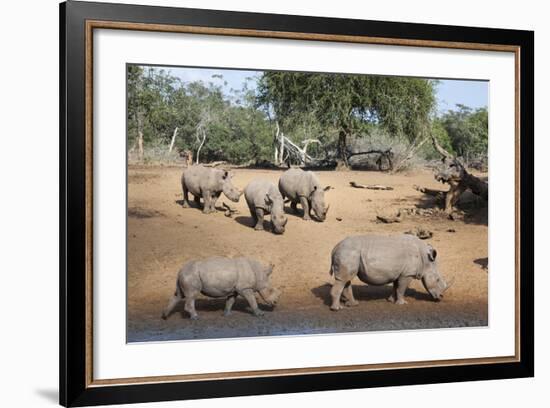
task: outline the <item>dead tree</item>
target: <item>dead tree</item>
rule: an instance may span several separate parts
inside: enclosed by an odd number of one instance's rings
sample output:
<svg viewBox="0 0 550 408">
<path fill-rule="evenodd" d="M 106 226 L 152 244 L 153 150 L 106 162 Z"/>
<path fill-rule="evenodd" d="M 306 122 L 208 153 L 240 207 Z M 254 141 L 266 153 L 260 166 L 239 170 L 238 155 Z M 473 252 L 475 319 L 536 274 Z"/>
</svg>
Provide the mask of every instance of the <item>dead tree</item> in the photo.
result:
<svg viewBox="0 0 550 408">
<path fill-rule="evenodd" d="M 307 139 L 301 142 L 303 147 L 301 147 L 296 144 L 288 137 L 281 132 L 279 135 L 279 140 L 280 146 L 278 158 L 278 164 L 287 163 L 292 160 L 301 164 L 301 165 L 305 165 L 317 162 L 317 160 L 306 152 L 309 146 L 314 143 L 321 145 L 320 141 L 316 139 Z"/>
<path fill-rule="evenodd" d="M 415 145 L 413 144 L 410 148 L 408 152 L 402 160 L 396 165 L 394 169 L 392 169 L 392 172 L 397 172 L 402 169 L 407 162 L 411 159 L 413 158 L 416 153 L 429 138 L 430 137 L 425 137 L 425 138 Z"/>
<path fill-rule="evenodd" d="M 195 135 L 196 139 L 199 144 L 196 155 L 196 164 L 200 164 L 200 152 L 205 142 L 207 137 L 206 128 L 211 120 L 210 112 L 206 109 L 201 112 L 200 119 L 195 129 Z"/>
<path fill-rule="evenodd" d="M 178 127 L 176 127 L 173 133 L 173 134 L 170 145 L 169 150 L 169 152 L 172 152 L 175 142 L 178 131 Z"/>
<path fill-rule="evenodd" d="M 455 204 L 462 193 L 468 190 L 488 201 L 488 184 L 479 178 L 469 173 L 458 159 L 449 153 L 442 147 L 439 144 L 432 134 L 432 142 L 435 149 L 442 157 L 442 166 L 435 175 L 435 179 L 440 182 L 450 184 L 450 189 L 445 194 L 445 212 L 451 213 Z M 426 188 L 424 192 L 429 191 Z"/>
</svg>

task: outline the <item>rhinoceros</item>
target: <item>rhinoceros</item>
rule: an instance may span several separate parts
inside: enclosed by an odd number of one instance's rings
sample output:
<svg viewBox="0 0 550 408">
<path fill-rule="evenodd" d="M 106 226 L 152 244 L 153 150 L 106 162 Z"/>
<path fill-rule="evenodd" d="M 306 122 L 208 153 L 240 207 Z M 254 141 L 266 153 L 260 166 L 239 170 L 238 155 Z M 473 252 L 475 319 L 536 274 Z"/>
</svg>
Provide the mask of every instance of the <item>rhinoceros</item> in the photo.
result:
<svg viewBox="0 0 550 408">
<path fill-rule="evenodd" d="M 238 202 L 242 192 L 233 185 L 231 181 L 233 174 L 227 170 L 216 168 L 211 168 L 200 165 L 192 165 L 184 170 L 181 177 L 181 182 L 183 193 L 183 207 L 189 207 L 188 193 L 193 194 L 195 202 L 200 206 L 200 198 L 203 198 L 204 203 L 203 210 L 204 214 L 215 212 L 215 204 L 222 192 L 229 199 L 234 202 Z"/>
<path fill-rule="evenodd" d="M 175 292 L 162 314 L 163 319 L 167 318 L 181 301 L 185 301 L 184 310 L 189 313 L 191 319 L 197 319 L 198 315 L 195 309 L 195 299 L 201 294 L 214 298 L 226 298 L 224 315 L 229 315 L 236 298 L 239 295 L 243 296 L 248 302 L 255 316 L 263 315 L 257 304 L 255 293 L 258 292 L 265 302 L 270 306 L 275 306 L 281 294 L 280 290 L 272 287 L 269 282 L 269 278 L 273 270 L 273 265 L 266 266 L 254 259 L 242 257 L 233 259 L 221 257 L 213 257 L 208 259 L 191 261 L 185 264 L 178 273 Z"/>
<path fill-rule="evenodd" d="M 250 210 L 251 215 L 255 222 L 255 230 L 263 230 L 263 219 L 265 214 L 270 214 L 273 232 L 280 234 L 284 233 L 286 224 L 288 220 L 284 212 L 284 200 L 276 186 L 268 180 L 257 179 L 250 182 L 245 188 L 244 193 L 246 201 Z"/>
<path fill-rule="evenodd" d="M 436 260 L 437 252 L 433 247 L 415 236 L 404 234 L 405 235 L 387 236 L 367 235 L 348 237 L 337 244 L 332 252 L 331 274 L 335 279 L 331 292 L 332 302 L 331 309 L 336 311 L 342 308 L 340 301 L 342 294 L 347 306 L 354 306 L 358 304 L 353 295 L 351 281 L 355 276 L 368 285 L 384 285 L 393 282 L 393 292 L 387 300 L 397 304 L 403 304 L 407 303 L 404 297 L 406 289 L 413 279 L 421 279 L 423 285 L 434 300 L 440 300 L 446 290 L 450 288 L 453 282 L 447 283 L 439 273 Z"/>
<path fill-rule="evenodd" d="M 318 178 L 313 172 L 295 168 L 291 168 L 283 173 L 279 180 L 279 189 L 283 198 L 288 198 L 291 202 L 292 209 L 297 213 L 297 204 L 300 203 L 303 210 L 303 220 L 311 220 L 311 209 L 319 221 L 325 221 L 329 206 L 325 207 L 324 193 L 331 188 L 330 186 L 322 187 Z"/>
</svg>

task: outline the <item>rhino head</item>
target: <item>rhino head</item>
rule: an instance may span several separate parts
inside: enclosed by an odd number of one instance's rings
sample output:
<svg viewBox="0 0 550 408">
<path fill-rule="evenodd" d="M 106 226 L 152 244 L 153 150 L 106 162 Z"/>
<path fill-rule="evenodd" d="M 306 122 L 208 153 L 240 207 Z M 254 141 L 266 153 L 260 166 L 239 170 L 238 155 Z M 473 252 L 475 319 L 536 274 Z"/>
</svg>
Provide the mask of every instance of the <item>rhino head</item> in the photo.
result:
<svg viewBox="0 0 550 408">
<path fill-rule="evenodd" d="M 437 252 L 429 243 L 427 246 L 427 251 L 426 255 L 427 261 L 424 267 L 424 271 L 421 278 L 423 286 L 436 302 L 437 301 L 441 300 L 445 291 L 452 287 L 453 281 L 447 283 L 445 279 L 439 274 L 436 261 Z"/>
<path fill-rule="evenodd" d="M 220 170 L 219 176 L 221 179 L 222 190 L 225 196 L 229 199 L 234 202 L 238 202 L 243 192 L 237 188 L 233 185 L 231 180 L 234 175 L 233 173 L 225 170 Z"/>
<path fill-rule="evenodd" d="M 325 191 L 329 191 L 332 187 L 328 186 L 323 189 L 316 185 L 315 185 L 312 192 L 310 196 L 311 207 L 317 219 L 321 222 L 325 220 L 330 206 L 325 206 L 325 202 L 324 195 Z"/>
<path fill-rule="evenodd" d="M 442 183 L 457 183 L 461 181 L 464 176 L 465 170 L 461 163 L 456 158 L 446 157 L 442 159 L 442 165 L 439 169 L 435 176 L 436 180 Z"/>
<path fill-rule="evenodd" d="M 281 294 L 281 290 L 274 288 L 267 284 L 264 288 L 259 290 L 260 295 L 265 302 L 270 306 L 274 307 L 277 304 Z M 268 279 L 272 272 L 275 265 L 270 264 L 267 268 L 265 272 L 267 279 Z"/>
<path fill-rule="evenodd" d="M 270 208 L 271 218 L 271 222 L 274 233 L 279 234 L 283 234 L 288 220 L 284 212 L 284 204 L 282 198 L 277 197 L 273 198 L 268 194 L 266 194 L 265 201 L 268 208 Z"/>
</svg>

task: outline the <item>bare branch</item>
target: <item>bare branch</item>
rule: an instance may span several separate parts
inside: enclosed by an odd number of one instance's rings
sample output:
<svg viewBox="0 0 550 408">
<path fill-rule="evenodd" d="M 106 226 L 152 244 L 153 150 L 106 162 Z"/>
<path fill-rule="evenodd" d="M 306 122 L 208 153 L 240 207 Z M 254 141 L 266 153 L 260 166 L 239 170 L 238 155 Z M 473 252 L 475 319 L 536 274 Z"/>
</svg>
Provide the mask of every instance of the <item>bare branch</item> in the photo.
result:
<svg viewBox="0 0 550 408">
<path fill-rule="evenodd" d="M 432 143 L 437 152 L 441 154 L 443 156 L 448 159 L 451 159 L 453 156 L 449 153 L 442 147 L 440 146 L 435 137 L 432 133 L 431 135 Z"/>
</svg>

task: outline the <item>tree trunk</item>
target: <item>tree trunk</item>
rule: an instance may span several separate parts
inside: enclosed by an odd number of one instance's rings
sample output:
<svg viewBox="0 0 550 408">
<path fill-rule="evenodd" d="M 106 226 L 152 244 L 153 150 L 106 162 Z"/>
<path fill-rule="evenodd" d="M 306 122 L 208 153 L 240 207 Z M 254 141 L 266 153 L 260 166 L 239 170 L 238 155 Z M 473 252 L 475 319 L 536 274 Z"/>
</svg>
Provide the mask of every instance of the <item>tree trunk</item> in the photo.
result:
<svg viewBox="0 0 550 408">
<path fill-rule="evenodd" d="M 206 139 L 206 131 L 205 133 L 204 129 L 201 129 L 202 136 L 202 140 L 197 150 L 196 159 L 196 164 L 199 164 L 200 162 L 200 151 L 204 144 Z"/>
<path fill-rule="evenodd" d="M 276 121 L 276 133 L 274 139 L 273 146 L 274 144 L 274 161 L 275 165 L 279 165 L 281 163 L 282 159 L 283 158 L 279 156 L 279 144 L 280 142 L 279 137 L 280 129 L 278 121 Z"/>
<path fill-rule="evenodd" d="M 280 142 L 279 149 L 279 164 L 281 164 L 284 159 L 285 147 L 284 139 L 284 135 L 281 131 L 280 135 L 279 144 Z"/>
<path fill-rule="evenodd" d="M 136 116 L 137 122 L 137 126 L 138 136 L 137 140 L 139 161 L 143 161 L 144 154 L 143 145 L 143 137 L 142 122 L 140 113 L 139 112 Z"/>
<path fill-rule="evenodd" d="M 337 170 L 349 169 L 349 164 L 347 154 L 347 147 L 348 133 L 345 129 L 341 129 L 339 133 L 338 146 Z"/>
<path fill-rule="evenodd" d="M 176 127 L 173 133 L 173 135 L 169 149 L 169 152 L 172 152 L 174 144 L 175 144 L 175 140 L 178 132 L 178 127 Z"/>
</svg>

